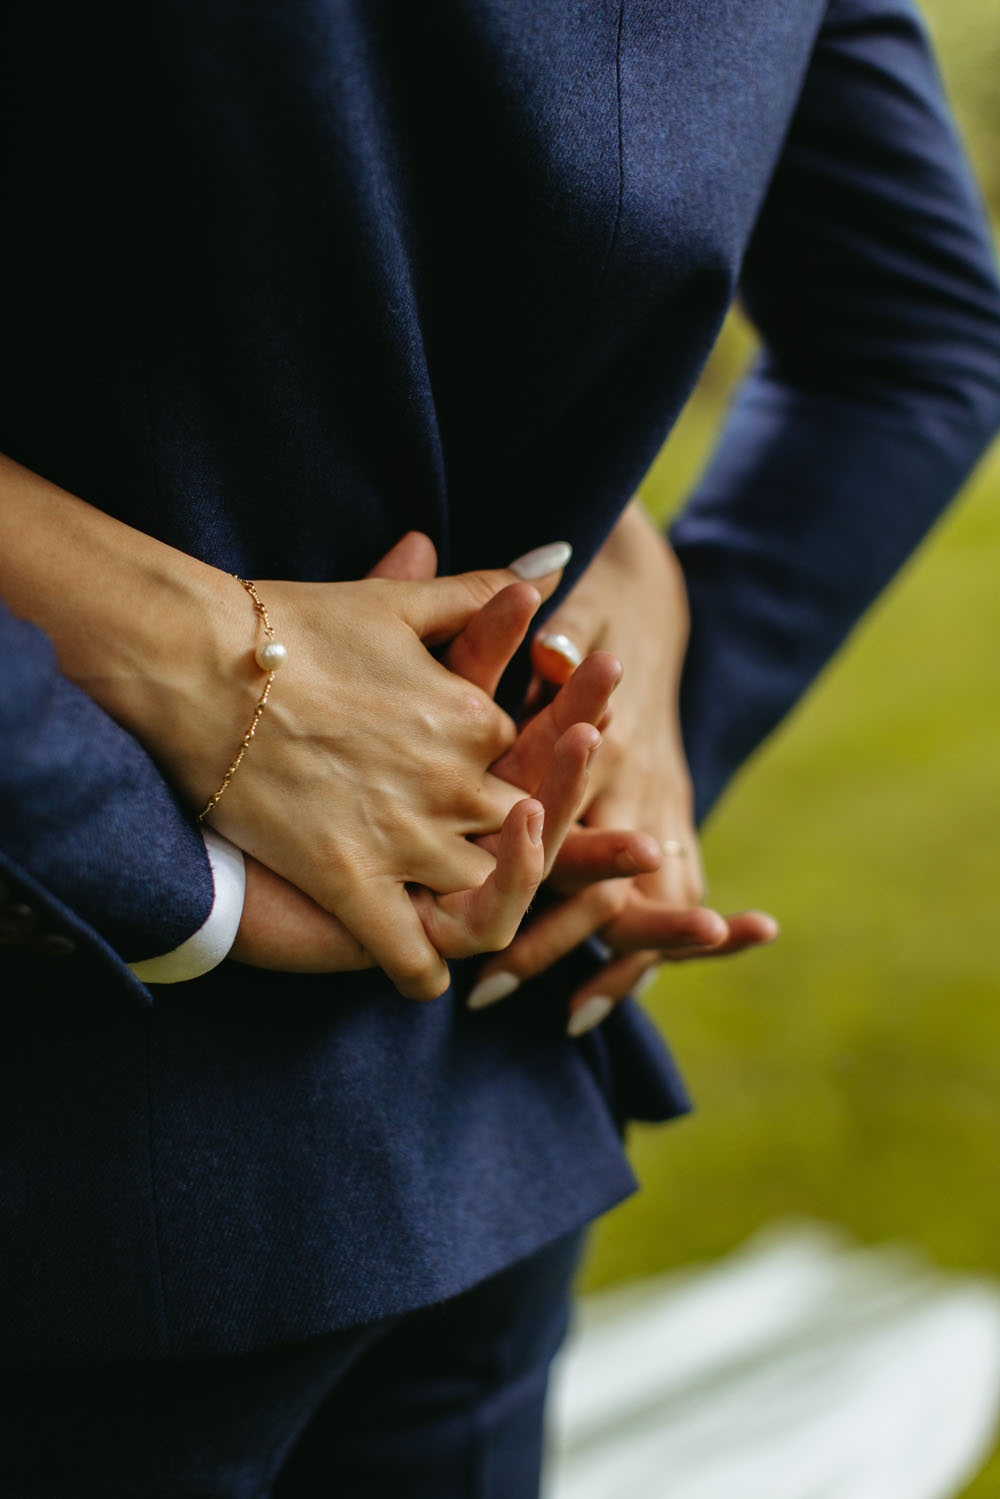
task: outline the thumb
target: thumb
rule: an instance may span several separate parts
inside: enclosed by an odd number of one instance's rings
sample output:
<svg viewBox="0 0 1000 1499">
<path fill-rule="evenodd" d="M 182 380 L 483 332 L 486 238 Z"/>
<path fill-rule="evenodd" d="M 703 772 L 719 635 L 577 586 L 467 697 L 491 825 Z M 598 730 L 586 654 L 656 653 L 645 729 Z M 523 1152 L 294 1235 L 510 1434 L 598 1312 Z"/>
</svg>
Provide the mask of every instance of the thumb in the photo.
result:
<svg viewBox="0 0 1000 1499">
<path fill-rule="evenodd" d="M 388 578 L 400 580 L 430 579 L 434 577 L 437 564 L 436 548 L 430 538 L 421 531 L 409 531 L 376 563 L 367 576 L 371 578 Z"/>
<path fill-rule="evenodd" d="M 506 569 L 482 570 L 403 584 L 398 594 L 400 615 L 426 643 L 433 644 L 452 639 L 484 605 L 503 589 L 518 581 L 530 581 L 543 601 L 554 592 L 572 552 L 569 544 L 561 542 L 537 549 L 517 559 Z"/>
</svg>

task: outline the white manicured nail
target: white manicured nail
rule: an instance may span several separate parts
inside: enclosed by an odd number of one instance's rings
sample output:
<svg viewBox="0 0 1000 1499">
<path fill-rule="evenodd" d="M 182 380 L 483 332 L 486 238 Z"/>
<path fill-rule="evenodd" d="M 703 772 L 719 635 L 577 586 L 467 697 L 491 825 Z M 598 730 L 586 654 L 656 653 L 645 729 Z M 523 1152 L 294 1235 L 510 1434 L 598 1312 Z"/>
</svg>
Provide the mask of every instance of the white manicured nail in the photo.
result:
<svg viewBox="0 0 1000 1499">
<path fill-rule="evenodd" d="M 532 581 L 542 578 L 565 566 L 572 556 L 572 548 L 567 542 L 559 542 L 537 548 L 520 557 L 510 564 L 510 568 L 521 580 Z"/>
<path fill-rule="evenodd" d="M 575 669 L 581 664 L 583 657 L 578 647 L 567 635 L 560 633 L 540 635 L 537 642 L 546 649 L 560 656 Z"/>
<path fill-rule="evenodd" d="M 593 995 L 571 1014 L 567 1027 L 567 1034 L 572 1037 L 579 1037 L 603 1021 L 614 1007 L 614 1000 L 604 995 Z"/>
<path fill-rule="evenodd" d="M 645 970 L 634 986 L 633 992 L 638 995 L 645 993 L 656 981 L 659 974 L 659 965 L 654 965 Z"/>
<path fill-rule="evenodd" d="M 520 979 L 512 973 L 504 971 L 498 971 L 481 980 L 469 993 L 466 1003 L 468 1008 L 475 1010 L 484 1008 L 505 998 L 520 986 Z"/>
</svg>

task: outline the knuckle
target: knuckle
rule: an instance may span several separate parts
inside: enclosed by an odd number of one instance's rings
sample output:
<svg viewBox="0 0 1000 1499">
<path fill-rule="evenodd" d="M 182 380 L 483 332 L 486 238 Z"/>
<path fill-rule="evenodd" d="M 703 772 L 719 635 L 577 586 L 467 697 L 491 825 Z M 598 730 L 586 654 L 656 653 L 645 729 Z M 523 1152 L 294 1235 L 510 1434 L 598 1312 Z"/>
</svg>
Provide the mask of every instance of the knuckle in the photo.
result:
<svg viewBox="0 0 1000 1499">
<path fill-rule="evenodd" d="M 456 704 L 456 709 L 466 731 L 471 733 L 477 744 L 484 744 L 491 753 L 498 755 L 510 748 L 517 736 L 517 729 L 511 717 L 500 708 L 485 692 L 465 682 L 460 688 Z"/>
<path fill-rule="evenodd" d="M 444 995 L 451 985 L 451 979 L 450 972 L 445 968 L 443 972 L 435 972 L 428 980 L 422 998 L 427 1001 L 436 999 Z"/>
<path fill-rule="evenodd" d="M 466 932 L 450 935 L 445 953 L 450 960 L 463 960 L 481 955 L 482 952 L 487 950 L 482 945 L 470 932 Z"/>
<path fill-rule="evenodd" d="M 474 572 L 463 575 L 462 582 L 471 602 L 479 609 L 492 599 L 497 590 L 493 581 L 487 574 Z"/>
<path fill-rule="evenodd" d="M 422 1001 L 434 1000 L 448 988 L 449 978 L 446 972 L 442 974 L 440 966 L 434 959 L 406 955 L 396 965 L 397 986 L 406 997 Z"/>
<path fill-rule="evenodd" d="M 627 886 L 620 882 L 611 880 L 595 884 L 588 893 L 587 899 L 591 914 L 603 924 L 619 915 L 623 909 L 627 898 Z"/>
<path fill-rule="evenodd" d="M 493 706 L 485 696 L 467 684 L 463 684 L 459 690 L 458 709 L 462 716 L 476 725 L 485 725 L 490 726 L 495 714 L 492 710 Z"/>
<path fill-rule="evenodd" d="M 492 923 L 489 929 L 481 931 L 478 935 L 477 949 L 485 952 L 500 952 L 509 946 L 517 930 L 517 924 L 508 920 L 503 923 Z"/>
<path fill-rule="evenodd" d="M 501 710 L 495 709 L 492 722 L 493 742 L 499 753 L 504 753 L 512 747 L 517 737 L 517 728 L 513 720 Z"/>
<path fill-rule="evenodd" d="M 518 913 L 503 912 L 493 914 L 478 924 L 474 930 L 469 933 L 469 941 L 475 952 L 500 952 L 510 947 L 520 924 L 520 917 Z"/>
</svg>

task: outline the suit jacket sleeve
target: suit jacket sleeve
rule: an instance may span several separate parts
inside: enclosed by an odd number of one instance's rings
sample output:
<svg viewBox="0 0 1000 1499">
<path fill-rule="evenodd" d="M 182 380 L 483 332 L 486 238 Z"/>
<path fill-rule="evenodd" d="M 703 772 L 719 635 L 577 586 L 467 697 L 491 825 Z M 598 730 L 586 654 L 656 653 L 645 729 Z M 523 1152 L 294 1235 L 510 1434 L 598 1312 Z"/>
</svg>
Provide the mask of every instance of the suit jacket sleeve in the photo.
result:
<svg viewBox="0 0 1000 1499">
<path fill-rule="evenodd" d="M 700 816 L 707 811 L 734 770 L 789 709 L 955 494 L 1000 423 L 1000 289 L 985 215 L 953 124 L 921 20 L 909 0 L 833 0 L 826 13 L 792 126 L 745 258 L 741 289 L 746 309 L 762 335 L 762 353 L 737 395 L 712 462 L 670 533 L 686 572 L 692 607 L 692 635 L 682 690 L 682 709 Z"/>
<path fill-rule="evenodd" d="M 170 951 L 201 927 L 212 909 L 214 886 L 205 847 L 193 820 L 179 803 L 143 747 L 59 672 L 49 638 L 38 627 L 16 618 L 0 604 L 0 793 L 0 871 L 10 905 L 31 905 L 47 930 L 68 928 L 131 961 Z"/>
</svg>

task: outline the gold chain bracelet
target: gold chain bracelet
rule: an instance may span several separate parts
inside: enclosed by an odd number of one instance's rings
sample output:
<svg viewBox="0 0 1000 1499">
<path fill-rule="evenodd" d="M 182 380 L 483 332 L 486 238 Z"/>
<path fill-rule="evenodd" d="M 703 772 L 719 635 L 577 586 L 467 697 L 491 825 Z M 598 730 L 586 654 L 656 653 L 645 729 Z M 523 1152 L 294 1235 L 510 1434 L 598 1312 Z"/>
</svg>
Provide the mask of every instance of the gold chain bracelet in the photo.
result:
<svg viewBox="0 0 1000 1499">
<path fill-rule="evenodd" d="M 275 673 L 287 660 L 287 648 L 277 640 L 266 609 L 258 595 L 254 583 L 237 575 L 232 574 L 250 595 L 256 614 L 264 627 L 265 639 L 254 651 L 254 659 L 257 665 L 268 674 L 254 712 L 250 725 L 241 742 L 238 752 L 226 772 L 219 787 L 203 809 L 197 816 L 197 821 L 202 822 L 214 809 L 230 784 L 254 736 L 258 723 L 266 705 Z"/>
</svg>

